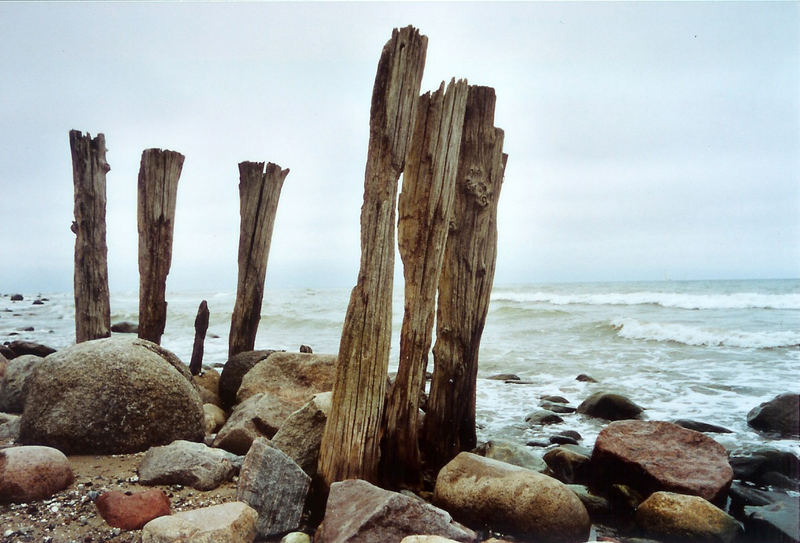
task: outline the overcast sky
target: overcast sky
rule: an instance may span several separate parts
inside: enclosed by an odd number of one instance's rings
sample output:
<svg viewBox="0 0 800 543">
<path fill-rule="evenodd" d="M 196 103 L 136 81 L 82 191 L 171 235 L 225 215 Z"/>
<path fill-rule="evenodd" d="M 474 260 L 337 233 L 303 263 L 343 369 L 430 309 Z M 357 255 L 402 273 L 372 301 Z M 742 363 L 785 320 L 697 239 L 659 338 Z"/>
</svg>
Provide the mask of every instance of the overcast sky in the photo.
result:
<svg viewBox="0 0 800 543">
<path fill-rule="evenodd" d="M 496 125 L 505 130 L 505 151 L 510 155 L 499 207 L 499 242 L 496 284 L 548 281 L 800 277 L 800 8 L 798 3 L 244 3 L 0 3 L 0 197 L 2 201 L 0 291 L 64 291 L 72 288 L 73 236 L 73 190 L 68 130 L 105 134 L 111 170 L 107 176 L 109 269 L 111 291 L 137 289 L 136 185 L 141 151 L 151 147 L 169 148 L 187 155 L 179 185 L 170 289 L 235 290 L 239 222 L 238 161 L 271 161 L 290 169 L 280 200 L 267 273 L 267 287 L 354 286 L 359 262 L 359 215 L 362 199 L 370 98 L 379 55 L 393 28 L 413 24 L 429 37 L 423 91 L 455 76 L 497 89 Z"/>
</svg>

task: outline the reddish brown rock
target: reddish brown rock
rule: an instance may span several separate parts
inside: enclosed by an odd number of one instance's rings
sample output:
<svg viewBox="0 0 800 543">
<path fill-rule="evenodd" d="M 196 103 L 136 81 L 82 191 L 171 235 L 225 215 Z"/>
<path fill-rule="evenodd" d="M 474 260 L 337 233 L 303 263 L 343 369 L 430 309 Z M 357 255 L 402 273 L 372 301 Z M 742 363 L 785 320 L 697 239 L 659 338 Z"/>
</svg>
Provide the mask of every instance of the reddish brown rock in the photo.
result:
<svg viewBox="0 0 800 543">
<path fill-rule="evenodd" d="M 170 500 L 163 491 L 158 489 L 152 489 L 147 491 L 131 494 L 120 491 L 110 491 L 99 496 L 96 502 L 96 506 L 103 519 L 111 526 L 120 528 L 124 530 L 138 530 L 150 521 L 161 516 L 170 515 Z"/>
<path fill-rule="evenodd" d="M 616 483 L 625 484 L 647 495 L 656 491 L 668 491 L 699 496 L 717 504 L 724 502 L 733 477 L 733 473 L 724 447 L 706 435 L 667 422 L 626 420 L 611 423 L 598 435 L 592 455 L 593 482 L 604 487 Z"/>
<path fill-rule="evenodd" d="M 74 477 L 66 456 L 58 450 L 49 447 L 35 446 L 23 446 L 4 449 L 0 452 L 0 502 L 17 502 L 22 503 L 46 498 L 70 485 Z"/>
</svg>

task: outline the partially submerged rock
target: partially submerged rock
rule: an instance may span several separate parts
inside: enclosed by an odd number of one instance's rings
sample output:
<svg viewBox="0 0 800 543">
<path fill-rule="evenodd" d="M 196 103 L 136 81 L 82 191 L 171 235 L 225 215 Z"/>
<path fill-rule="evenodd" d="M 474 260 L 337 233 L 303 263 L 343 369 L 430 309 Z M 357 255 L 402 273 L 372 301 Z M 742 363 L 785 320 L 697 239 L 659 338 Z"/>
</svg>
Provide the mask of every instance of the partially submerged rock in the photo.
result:
<svg viewBox="0 0 800 543">
<path fill-rule="evenodd" d="M 638 418 L 644 409 L 623 395 L 604 392 L 597 392 L 586 398 L 577 408 L 577 413 L 613 421 Z"/>
<path fill-rule="evenodd" d="M 652 494 L 639 506 L 636 512 L 636 523 L 649 535 L 664 541 L 687 543 L 697 542 L 708 543 L 731 543 L 737 536 L 740 530 L 739 525 L 734 518 L 701 497 L 660 491 Z"/>
<path fill-rule="evenodd" d="M 533 471 L 542 472 L 547 469 L 547 465 L 541 457 L 531 452 L 528 448 L 511 441 L 494 439 L 489 441 L 477 448 L 474 452 L 484 457 L 522 467 Z"/>
<path fill-rule="evenodd" d="M 747 416 L 748 425 L 761 432 L 782 437 L 795 437 L 800 435 L 800 394 L 794 393 L 784 393 L 752 409 Z"/>
</svg>

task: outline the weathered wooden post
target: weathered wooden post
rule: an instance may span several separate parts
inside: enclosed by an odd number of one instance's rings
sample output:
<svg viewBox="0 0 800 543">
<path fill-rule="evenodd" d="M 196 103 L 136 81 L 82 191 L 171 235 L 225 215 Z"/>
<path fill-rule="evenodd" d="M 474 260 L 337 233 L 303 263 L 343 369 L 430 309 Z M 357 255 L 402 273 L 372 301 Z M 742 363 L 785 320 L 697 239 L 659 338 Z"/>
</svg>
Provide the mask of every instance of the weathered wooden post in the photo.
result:
<svg viewBox="0 0 800 543">
<path fill-rule="evenodd" d="M 381 480 L 389 486 L 419 489 L 423 483 L 418 442 L 418 428 L 420 396 L 424 389 L 428 355 L 431 345 L 435 311 L 436 294 L 451 214 L 468 88 L 466 80 L 457 82 L 451 81 L 445 93 L 444 82 L 434 94 L 426 93 L 420 97 L 414 132 L 406 164 L 398 207 L 398 244 L 404 267 L 405 303 L 400 342 L 400 355 L 398 372 L 386 409 L 381 461 Z"/>
<path fill-rule="evenodd" d="M 275 217 L 281 190 L 290 169 L 282 170 L 277 164 L 258 162 L 243 162 L 239 164 L 240 178 L 240 233 L 238 253 L 238 271 L 237 294 L 233 311 L 229 336 L 229 357 L 241 352 L 253 350 L 261 314 L 266 270 Z"/>
<path fill-rule="evenodd" d="M 177 190 L 177 186 L 185 157 L 180 153 L 168 150 L 148 149 L 142 152 L 138 182 L 138 211 L 137 216 L 139 240 L 138 260 L 140 277 L 139 300 L 139 330 L 138 337 L 160 344 L 166 321 L 167 303 L 165 299 L 166 279 L 171 266 L 172 246 Z"/>
<path fill-rule="evenodd" d="M 106 234 L 106 173 L 111 169 L 106 160 L 106 149 L 104 135 L 99 133 L 93 140 L 89 133 L 83 135 L 79 130 L 70 130 L 69 135 L 73 169 L 74 195 L 74 220 L 71 229 L 76 235 L 74 258 L 74 287 L 76 338 L 77 343 L 110 336 L 110 314 Z"/>
<path fill-rule="evenodd" d="M 395 213 L 398 179 L 404 167 L 406 153 L 413 130 L 428 39 L 409 25 L 401 30 L 395 29 L 391 38 L 384 47 L 377 69 L 370 111 L 370 133 L 364 187 L 364 201 L 361 211 L 361 260 L 357 283 L 351 294 L 341 337 L 331 408 L 320 449 L 319 473 L 324 485 L 350 478 L 359 478 L 375 482 L 378 474 L 379 442 L 391 337 Z"/>
<path fill-rule="evenodd" d="M 496 213 L 507 155 L 502 154 L 503 131 L 494 127 L 495 92 L 491 87 L 470 86 L 462 136 L 453 212 L 438 289 L 437 337 L 434 349 L 434 369 L 424 426 L 423 450 L 427 468 L 437 470 L 461 451 L 474 448 L 476 444 L 475 421 L 475 400 L 479 345 L 486 318 L 495 268 L 497 237 Z"/>
<path fill-rule="evenodd" d="M 194 325 L 195 329 L 195 335 L 189 370 L 192 375 L 198 375 L 202 368 L 202 363 L 204 352 L 204 342 L 209 322 L 210 314 L 206 300 L 202 300 L 199 306 Z"/>
</svg>

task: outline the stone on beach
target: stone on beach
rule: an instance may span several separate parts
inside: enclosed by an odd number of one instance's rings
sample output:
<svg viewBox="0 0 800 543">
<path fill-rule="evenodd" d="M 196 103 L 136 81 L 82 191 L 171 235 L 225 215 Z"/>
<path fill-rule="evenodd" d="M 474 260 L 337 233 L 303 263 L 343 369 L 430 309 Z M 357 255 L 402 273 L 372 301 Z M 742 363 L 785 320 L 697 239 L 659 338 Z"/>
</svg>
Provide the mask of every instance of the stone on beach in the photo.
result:
<svg viewBox="0 0 800 543">
<path fill-rule="evenodd" d="M 26 383 L 27 395 L 25 409 L 21 420 L 20 439 L 23 443 L 49 445 L 69 454 L 106 454 L 136 452 L 181 439 L 200 441 L 204 438 L 204 415 L 200 398 L 185 367 L 175 355 L 151 342 L 127 336 L 117 336 L 76 344 L 47 357 Z"/>
<path fill-rule="evenodd" d="M 228 409 L 236 403 L 236 396 L 243 377 L 248 372 L 259 362 L 265 359 L 276 351 L 272 350 L 257 350 L 255 351 L 247 351 L 239 353 L 229 358 L 223 368 L 218 383 L 218 392 L 222 408 Z"/>
<path fill-rule="evenodd" d="M 0 413 L 0 444 L 10 444 L 16 442 L 19 436 L 20 416 L 6 413 Z"/>
<path fill-rule="evenodd" d="M 486 526 L 494 530 L 517 536 L 531 538 L 541 542 L 573 542 L 585 539 L 589 536 L 590 520 L 587 512 L 577 495 L 556 479 L 523 468 L 462 452 L 439 472 L 434 491 L 434 503 L 450 512 L 456 519 L 471 525 Z"/>
<path fill-rule="evenodd" d="M 800 394 L 794 393 L 783 393 L 768 401 L 761 404 L 750 411 L 747 416 L 747 424 L 757 430 L 767 434 L 771 434 L 781 437 L 795 437 L 800 436 Z"/>
<path fill-rule="evenodd" d="M 210 403 L 204 403 L 203 406 L 205 430 L 206 434 L 211 434 L 215 433 L 224 426 L 226 419 L 225 412 L 217 405 Z"/>
<path fill-rule="evenodd" d="M 628 419 L 637 419 L 644 409 L 623 395 L 603 392 L 597 392 L 586 398 L 577 408 L 577 413 L 613 421 Z"/>
<path fill-rule="evenodd" d="M 347 480 L 332 484 L 326 507 L 324 519 L 318 528 L 314 538 L 314 543 L 345 543 L 350 542 L 371 543 L 383 543 L 391 541 L 401 541 L 405 536 L 422 534 L 437 535 L 461 542 L 473 542 L 478 538 L 473 531 L 453 521 L 449 513 L 417 498 L 379 488 L 363 480 Z"/>
<path fill-rule="evenodd" d="M 307 474 L 312 477 L 316 474 L 320 446 L 331 403 L 332 392 L 325 392 L 316 395 L 300 409 L 291 414 L 274 436 L 271 442 L 273 446 L 281 450 L 295 462 Z"/>
<path fill-rule="evenodd" d="M 23 413 L 25 398 L 24 384 L 28 378 L 36 369 L 43 360 L 41 357 L 29 354 L 19 356 L 11 360 L 6 367 L 5 374 L 0 383 L 0 412 L 17 413 Z"/>
<path fill-rule="evenodd" d="M 257 512 L 244 503 L 238 501 L 221 504 L 177 513 L 157 518 L 147 523 L 142 530 L 142 543 L 251 543 L 255 540 Z"/>
<path fill-rule="evenodd" d="M 481 445 L 472 452 L 484 457 L 514 465 L 539 472 L 543 472 L 547 469 L 547 465 L 541 456 L 533 453 L 526 447 L 511 441 L 494 439 L 487 442 Z"/>
<path fill-rule="evenodd" d="M 213 446 L 218 447 L 239 455 L 245 455 L 256 438 L 263 437 L 268 437 L 275 434 L 277 421 L 282 412 L 281 408 L 276 408 L 274 398 L 260 393 L 237 405 L 214 439 Z"/>
<path fill-rule="evenodd" d="M 34 342 L 19 340 L 9 342 L 6 346 L 12 353 L 14 358 L 24 355 L 34 355 L 40 357 L 45 357 L 57 351 L 56 350 L 48 346 Z"/>
<path fill-rule="evenodd" d="M 242 459 L 229 452 L 209 447 L 202 443 L 179 440 L 167 445 L 150 448 L 142 459 L 138 467 L 139 483 L 147 485 L 162 485 L 179 484 L 201 490 L 211 490 L 232 479 L 241 465 Z"/>
<path fill-rule="evenodd" d="M 633 487 L 646 495 L 659 490 L 664 490 L 700 496 L 714 503 L 719 503 L 724 501 L 733 476 L 725 448 L 706 435 L 666 422 L 629 420 L 613 422 L 601 431 L 596 441 L 592 456 L 593 481 L 600 486 L 609 486 L 614 483 L 622 483 Z"/>
<path fill-rule="evenodd" d="M 197 387 L 202 399 L 204 403 L 209 403 L 221 407 L 222 404 L 219 395 L 219 381 L 221 377 L 220 373 L 211 368 L 203 368 L 199 374 L 192 376 L 192 380 Z"/>
<path fill-rule="evenodd" d="M 110 526 L 120 528 L 124 530 L 139 530 L 146 524 L 154 519 L 171 513 L 169 497 L 160 489 L 151 489 L 146 491 L 129 494 L 118 490 L 106 492 L 98 497 L 95 504 L 101 516 Z"/>
<path fill-rule="evenodd" d="M 559 480 L 567 484 L 578 483 L 585 483 L 589 481 L 591 474 L 590 461 L 589 457 L 563 446 L 559 446 L 545 453 L 543 458 L 552 474 Z"/>
<path fill-rule="evenodd" d="M 739 525 L 735 519 L 703 498 L 669 492 L 659 491 L 650 495 L 636 510 L 636 523 L 649 535 L 667 541 L 714 543 L 731 543 L 737 536 L 740 530 Z"/>
<path fill-rule="evenodd" d="M 110 330 L 111 332 L 122 333 L 138 333 L 139 329 L 138 325 L 139 324 L 127 321 L 122 321 L 111 325 Z"/>
<path fill-rule="evenodd" d="M 69 486 L 74 480 L 73 472 L 65 455 L 57 449 L 39 446 L 23 446 L 7 448 L 0 450 L 0 502 L 15 502 L 22 503 L 46 498 Z"/>
<path fill-rule="evenodd" d="M 260 438 L 254 441 L 242 465 L 236 494 L 237 499 L 250 505 L 258 513 L 257 530 L 258 537 L 265 538 L 288 532 L 297 529 L 301 518 L 311 480 L 302 469 L 281 451 L 270 446 L 266 439 Z"/>
</svg>

